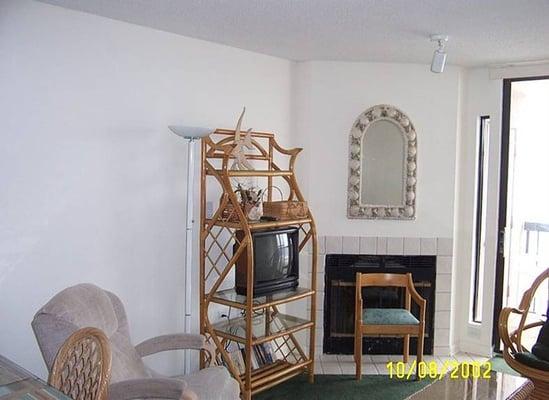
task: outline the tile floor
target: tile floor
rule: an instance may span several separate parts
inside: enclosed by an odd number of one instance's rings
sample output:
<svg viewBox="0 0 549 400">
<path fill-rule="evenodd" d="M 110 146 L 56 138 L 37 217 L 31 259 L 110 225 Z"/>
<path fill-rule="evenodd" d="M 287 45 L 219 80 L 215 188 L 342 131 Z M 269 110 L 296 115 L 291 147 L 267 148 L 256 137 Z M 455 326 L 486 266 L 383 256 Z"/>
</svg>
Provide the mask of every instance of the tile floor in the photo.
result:
<svg viewBox="0 0 549 400">
<path fill-rule="evenodd" d="M 319 357 L 315 363 L 315 374 L 336 375 L 355 375 L 355 364 L 352 355 L 332 355 L 324 354 Z M 396 362 L 402 361 L 402 356 L 394 355 L 363 355 L 362 360 L 362 375 L 384 375 L 389 374 L 387 367 L 387 362 L 391 361 Z M 489 358 L 467 353 L 459 353 L 453 356 L 441 357 L 426 355 L 424 358 L 425 363 L 436 362 L 439 369 L 443 367 L 445 362 L 485 362 Z M 415 360 L 415 356 L 410 355 L 408 366 Z"/>
</svg>

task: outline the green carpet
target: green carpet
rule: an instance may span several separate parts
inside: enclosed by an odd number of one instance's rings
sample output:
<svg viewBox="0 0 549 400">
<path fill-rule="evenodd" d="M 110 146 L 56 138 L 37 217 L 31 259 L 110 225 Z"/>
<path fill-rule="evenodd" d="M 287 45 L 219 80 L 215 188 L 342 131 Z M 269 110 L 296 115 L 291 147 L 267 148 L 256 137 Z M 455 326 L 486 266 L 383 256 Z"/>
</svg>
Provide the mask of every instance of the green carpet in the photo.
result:
<svg viewBox="0 0 549 400">
<path fill-rule="evenodd" d="M 353 375 L 315 375 L 315 384 L 309 384 L 306 376 L 301 375 L 277 386 L 267 391 L 254 396 L 254 400 L 274 400 L 284 399 L 307 400 L 334 400 L 353 400 L 357 399 L 380 400 L 402 400 L 421 389 L 430 383 L 431 379 L 425 379 L 421 381 L 392 379 L 385 375 L 363 375 L 361 381 L 357 382 Z M 520 375 L 509 367 L 501 356 L 496 356 L 489 360 L 492 365 L 492 370 L 514 375 Z"/>
<path fill-rule="evenodd" d="M 513 375 L 520 376 L 520 374 L 507 365 L 507 364 L 502 356 L 498 355 L 489 360 L 489 361 L 492 365 L 492 370 L 499 372 L 500 372 Z"/>
<path fill-rule="evenodd" d="M 356 381 L 354 376 L 348 375 L 315 375 L 315 384 L 309 384 L 306 376 L 301 375 L 253 397 L 254 400 L 279 400 L 284 399 L 307 400 L 330 400 L 334 399 L 343 400 L 367 399 L 372 400 L 401 400 L 420 390 L 431 382 L 430 378 L 419 381 L 412 380 L 408 381 L 396 379 L 390 379 L 388 375 L 364 375 L 360 381 Z"/>
</svg>

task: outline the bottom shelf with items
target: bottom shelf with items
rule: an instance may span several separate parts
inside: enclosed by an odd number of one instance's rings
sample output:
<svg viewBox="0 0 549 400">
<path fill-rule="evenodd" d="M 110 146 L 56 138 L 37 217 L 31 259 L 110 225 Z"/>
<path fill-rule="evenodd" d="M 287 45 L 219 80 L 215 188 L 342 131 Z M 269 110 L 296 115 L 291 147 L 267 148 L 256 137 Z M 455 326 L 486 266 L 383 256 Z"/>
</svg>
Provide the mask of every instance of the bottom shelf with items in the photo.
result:
<svg viewBox="0 0 549 400">
<path fill-rule="evenodd" d="M 295 364 L 281 360 L 277 360 L 277 361 L 253 371 L 251 380 L 252 394 L 256 394 L 264 390 L 266 390 L 282 382 L 298 375 L 307 370 L 313 361 L 309 360 L 303 361 Z M 243 374 L 240 378 L 244 379 Z"/>
<path fill-rule="evenodd" d="M 308 357 L 299 344 L 296 337 L 292 334 L 286 334 L 267 341 L 262 341 L 253 345 L 251 353 L 251 375 L 249 387 L 252 394 L 258 393 L 286 380 L 305 372 L 310 372 L 314 362 Z M 237 379 L 242 382 L 246 382 L 246 355 L 245 346 L 239 341 L 218 336 L 221 340 L 227 359 L 218 354 L 217 362 L 238 373 Z"/>
</svg>

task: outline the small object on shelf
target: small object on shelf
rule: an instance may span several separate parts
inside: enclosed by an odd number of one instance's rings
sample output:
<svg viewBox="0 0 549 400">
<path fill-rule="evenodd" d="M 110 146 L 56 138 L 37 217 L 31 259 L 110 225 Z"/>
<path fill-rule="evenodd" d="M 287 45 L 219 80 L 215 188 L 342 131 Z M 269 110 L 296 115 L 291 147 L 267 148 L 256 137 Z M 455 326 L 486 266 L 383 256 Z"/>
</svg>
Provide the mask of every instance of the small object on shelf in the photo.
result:
<svg viewBox="0 0 549 400">
<path fill-rule="evenodd" d="M 247 130 L 242 138 L 240 130 L 242 122 L 246 110 L 245 106 L 238 120 L 237 125 L 235 131 L 235 141 L 234 139 L 235 146 L 231 154 L 234 158 L 234 161 L 230 169 L 245 170 L 253 170 L 252 166 L 247 159 L 244 148 L 253 149 L 252 139 L 250 134 L 252 130 L 251 128 Z"/>
<path fill-rule="evenodd" d="M 277 221 L 278 219 L 278 217 L 274 216 L 263 215 L 262 217 L 261 215 L 260 221 L 269 221 L 267 222 L 273 221 Z"/>
<path fill-rule="evenodd" d="M 237 184 L 237 187 L 234 191 L 237 195 L 239 201 L 239 205 L 244 214 L 248 219 L 250 221 L 259 221 L 263 213 L 262 206 L 262 202 L 263 190 L 254 187 L 246 188 L 242 184 Z M 232 222 L 238 222 L 239 220 L 238 214 L 231 203 L 228 203 L 222 214 L 223 218 Z M 223 197 L 220 202 L 223 201 Z"/>
<path fill-rule="evenodd" d="M 278 218 L 282 220 L 303 218 L 307 217 L 308 211 L 308 207 L 307 202 L 303 201 L 265 201 L 263 205 L 263 211 L 264 215 L 268 216 L 272 216 Z"/>
</svg>

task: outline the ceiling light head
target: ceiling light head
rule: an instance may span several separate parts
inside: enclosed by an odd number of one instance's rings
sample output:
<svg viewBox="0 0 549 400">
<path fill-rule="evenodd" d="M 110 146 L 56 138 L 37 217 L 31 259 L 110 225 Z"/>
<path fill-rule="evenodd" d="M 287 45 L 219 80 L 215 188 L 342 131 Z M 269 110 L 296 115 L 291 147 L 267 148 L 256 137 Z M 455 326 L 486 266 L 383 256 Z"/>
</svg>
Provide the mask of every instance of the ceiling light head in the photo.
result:
<svg viewBox="0 0 549 400">
<path fill-rule="evenodd" d="M 447 54 L 445 50 L 445 46 L 448 40 L 448 35 L 435 34 L 430 36 L 430 40 L 437 42 L 438 48 L 434 52 L 431 65 L 431 71 L 434 73 L 442 73 L 444 70 Z"/>
</svg>

